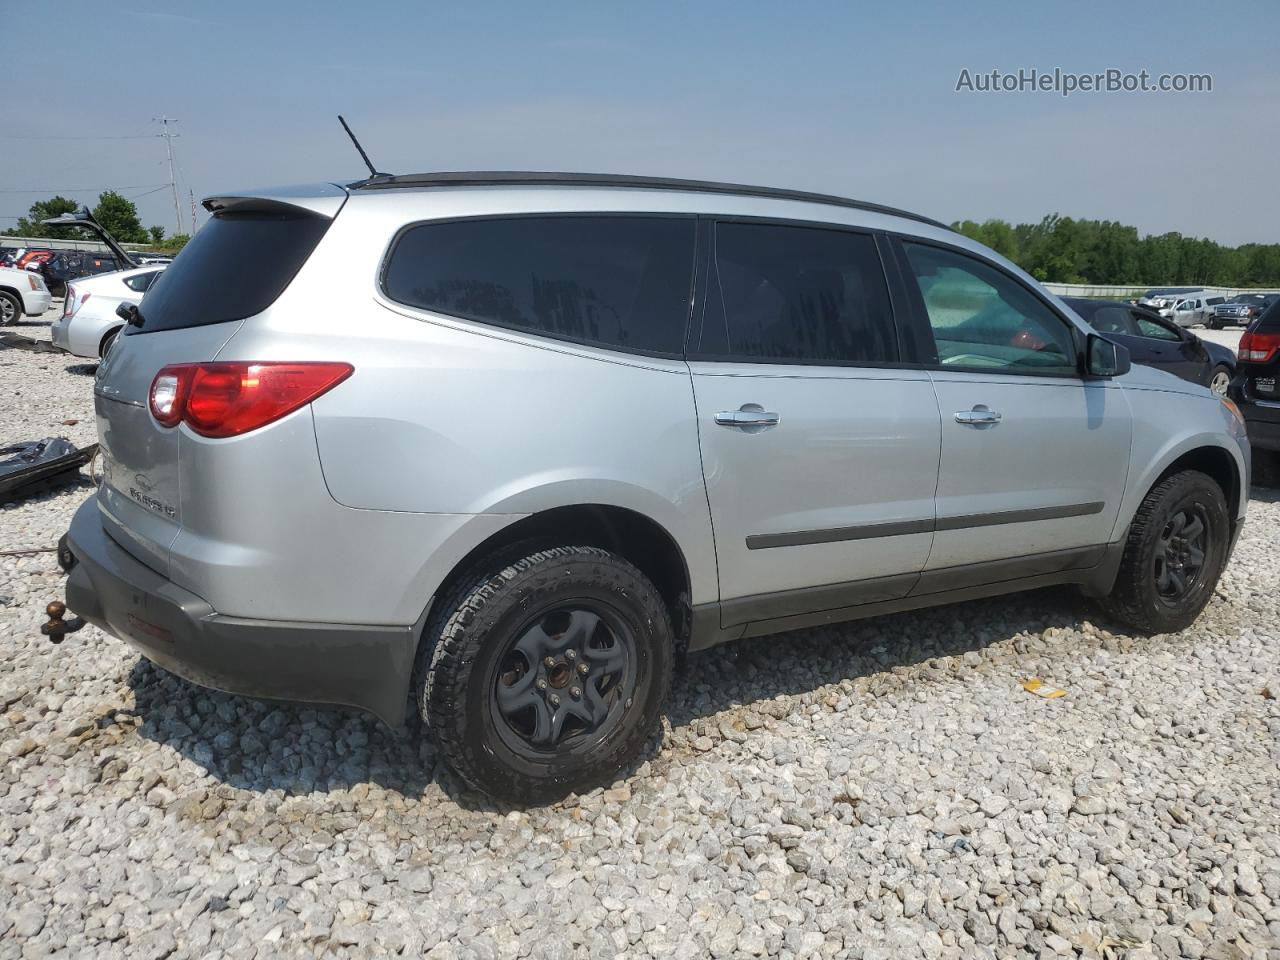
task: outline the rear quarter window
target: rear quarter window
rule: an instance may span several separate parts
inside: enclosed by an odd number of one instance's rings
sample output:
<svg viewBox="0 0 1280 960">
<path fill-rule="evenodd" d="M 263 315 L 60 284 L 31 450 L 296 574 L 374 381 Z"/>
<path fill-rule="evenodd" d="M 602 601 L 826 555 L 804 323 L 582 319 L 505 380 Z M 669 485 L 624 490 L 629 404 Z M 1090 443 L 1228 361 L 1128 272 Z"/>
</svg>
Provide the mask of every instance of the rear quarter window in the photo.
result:
<svg viewBox="0 0 1280 960">
<path fill-rule="evenodd" d="M 161 271 L 152 271 L 147 273 L 137 275 L 123 279 L 123 283 L 130 289 L 137 292 L 143 292 L 147 291 Z"/>
<path fill-rule="evenodd" d="M 299 209 L 275 207 L 259 211 L 239 209 L 217 213 L 192 239 L 148 291 L 139 308 L 144 319 L 142 328 L 130 328 L 130 335 L 185 328 L 242 319 L 263 311 L 280 296 L 323 237 L 331 220 Z"/>
<path fill-rule="evenodd" d="M 415 224 L 402 231 L 393 246 L 383 270 L 383 290 L 389 299 L 409 306 L 508 329 L 631 352 L 674 356 L 682 354 L 692 283 L 695 221 L 689 217 L 569 215 L 488 218 Z"/>
</svg>

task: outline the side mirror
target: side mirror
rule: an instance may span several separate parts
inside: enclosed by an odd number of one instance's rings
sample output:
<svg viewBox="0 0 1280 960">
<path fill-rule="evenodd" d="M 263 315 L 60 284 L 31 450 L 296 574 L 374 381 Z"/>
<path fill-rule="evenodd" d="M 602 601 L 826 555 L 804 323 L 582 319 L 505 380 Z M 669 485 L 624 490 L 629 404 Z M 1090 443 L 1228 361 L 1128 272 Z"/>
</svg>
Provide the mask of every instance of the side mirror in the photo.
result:
<svg viewBox="0 0 1280 960">
<path fill-rule="evenodd" d="M 136 304 L 128 302 L 122 302 L 117 307 L 115 311 L 117 316 L 126 321 L 126 323 L 132 326 L 142 326 L 141 319 Z"/>
<path fill-rule="evenodd" d="M 1086 366 L 1089 377 L 1110 378 L 1124 375 L 1131 370 L 1131 358 L 1127 348 L 1095 334 L 1089 334 L 1087 344 Z"/>
</svg>

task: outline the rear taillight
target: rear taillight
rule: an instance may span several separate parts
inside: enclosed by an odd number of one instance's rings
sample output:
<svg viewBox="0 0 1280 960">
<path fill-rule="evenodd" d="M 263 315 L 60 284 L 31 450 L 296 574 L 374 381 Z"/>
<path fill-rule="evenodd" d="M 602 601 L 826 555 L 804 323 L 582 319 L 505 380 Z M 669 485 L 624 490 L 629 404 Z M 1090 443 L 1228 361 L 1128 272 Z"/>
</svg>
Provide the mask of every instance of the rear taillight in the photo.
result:
<svg viewBox="0 0 1280 960">
<path fill-rule="evenodd" d="M 34 274 L 29 274 L 28 278 L 30 287 L 32 291 L 37 291 L 42 287 Z"/>
<path fill-rule="evenodd" d="M 1271 361 L 1280 349 L 1280 332 L 1265 333 L 1255 332 L 1246 332 L 1242 337 L 1238 346 L 1238 357 L 1241 361 L 1257 363 L 1266 363 Z"/>
<path fill-rule="evenodd" d="M 184 422 L 195 432 L 207 437 L 222 438 L 240 435 L 264 426 L 309 403 L 350 376 L 354 368 L 347 363 L 258 361 L 171 365 L 161 369 L 153 381 L 150 393 L 150 408 L 153 416 L 162 426 L 171 427 Z"/>
</svg>

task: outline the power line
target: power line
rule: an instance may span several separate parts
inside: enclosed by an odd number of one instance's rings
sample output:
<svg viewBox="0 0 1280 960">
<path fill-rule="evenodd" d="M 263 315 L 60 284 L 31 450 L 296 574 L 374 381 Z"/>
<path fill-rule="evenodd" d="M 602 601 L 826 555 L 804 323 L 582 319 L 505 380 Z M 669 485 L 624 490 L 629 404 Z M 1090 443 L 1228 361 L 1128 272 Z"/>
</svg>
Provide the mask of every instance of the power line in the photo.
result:
<svg viewBox="0 0 1280 960">
<path fill-rule="evenodd" d="M 112 190 L 118 191 L 122 190 L 145 189 L 168 186 L 168 182 L 159 184 L 134 185 L 87 188 L 38 188 L 0 189 L 0 193 L 9 194 L 30 194 L 47 193 L 51 194 L 97 192 Z"/>
<path fill-rule="evenodd" d="M 155 135 L 147 134 L 145 135 L 122 135 L 100 136 L 54 136 L 0 135 L 0 140 L 117 140 L 150 139 Z"/>
<path fill-rule="evenodd" d="M 139 199 L 139 198 L 151 195 L 165 189 L 169 185 L 165 184 L 138 194 L 134 194 L 129 197 L 129 199 Z"/>
</svg>

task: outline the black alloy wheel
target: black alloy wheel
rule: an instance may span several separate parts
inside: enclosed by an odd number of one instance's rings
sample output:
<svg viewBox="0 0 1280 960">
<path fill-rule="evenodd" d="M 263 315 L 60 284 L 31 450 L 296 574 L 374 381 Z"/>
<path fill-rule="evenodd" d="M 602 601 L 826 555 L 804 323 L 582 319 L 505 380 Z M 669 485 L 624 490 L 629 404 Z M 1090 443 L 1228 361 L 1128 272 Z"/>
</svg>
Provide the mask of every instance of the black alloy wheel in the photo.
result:
<svg viewBox="0 0 1280 960">
<path fill-rule="evenodd" d="M 510 644 L 500 661 L 491 701 L 505 735 L 514 735 L 513 748 L 544 752 L 573 747 L 576 740 L 608 735 L 634 694 L 636 683 L 635 638 L 617 613 L 592 603 L 557 604 L 534 617 Z"/>
</svg>

